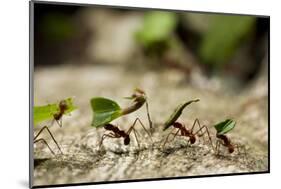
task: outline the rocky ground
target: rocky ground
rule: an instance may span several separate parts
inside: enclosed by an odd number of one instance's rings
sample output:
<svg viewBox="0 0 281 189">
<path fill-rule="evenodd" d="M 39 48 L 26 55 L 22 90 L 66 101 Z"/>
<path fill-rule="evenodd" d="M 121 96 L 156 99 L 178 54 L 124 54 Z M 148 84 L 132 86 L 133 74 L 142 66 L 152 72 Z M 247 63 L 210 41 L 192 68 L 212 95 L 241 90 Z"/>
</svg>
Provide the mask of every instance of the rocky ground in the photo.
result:
<svg viewBox="0 0 281 189">
<path fill-rule="evenodd" d="M 78 109 L 69 116 L 63 117 L 63 127 L 61 128 L 54 124 L 50 129 L 61 146 L 64 154 L 61 155 L 46 133 L 42 135 L 49 143 L 52 148 L 56 151 L 57 155 L 53 156 L 44 145 L 38 144 L 34 145 L 34 185 L 42 185 L 90 182 L 169 177 L 230 173 L 268 171 L 268 105 L 267 78 L 261 78 L 242 91 L 228 92 L 227 87 L 218 87 L 213 91 L 215 84 L 208 82 L 199 87 L 186 81 L 185 75 L 175 70 L 168 70 L 162 69 L 157 71 L 139 70 L 130 70 L 116 66 L 104 66 L 69 66 L 38 68 L 34 76 L 34 95 L 35 105 L 58 101 L 73 95 Z M 141 135 L 139 148 L 132 134 L 130 146 L 124 146 L 122 139 L 106 139 L 102 147 L 97 147 L 104 132 L 103 128 L 96 129 L 91 127 L 92 113 L 89 101 L 92 96 L 104 96 L 115 100 L 123 107 L 128 105 L 128 101 L 122 98 L 131 94 L 133 89 L 137 86 L 143 88 L 148 95 L 153 128 L 152 143 L 149 137 L 140 126 L 136 126 Z M 190 128 L 195 118 L 199 119 L 201 123 L 208 126 L 215 144 L 215 133 L 211 125 L 230 117 L 237 121 L 236 127 L 229 135 L 233 142 L 240 145 L 244 149 L 240 155 L 237 151 L 232 154 L 228 154 L 225 148 L 221 148 L 221 155 L 215 155 L 210 145 L 201 139 L 193 145 L 188 144 L 186 138 L 177 137 L 162 148 L 163 141 L 170 130 L 162 132 L 162 125 L 179 103 L 199 97 L 200 101 L 191 105 L 185 109 L 180 119 L 184 123 Z M 123 118 L 118 119 L 113 123 L 126 130 L 138 116 L 148 128 L 145 106 L 138 111 Z M 35 128 L 35 134 L 40 129 L 41 125 Z"/>
</svg>

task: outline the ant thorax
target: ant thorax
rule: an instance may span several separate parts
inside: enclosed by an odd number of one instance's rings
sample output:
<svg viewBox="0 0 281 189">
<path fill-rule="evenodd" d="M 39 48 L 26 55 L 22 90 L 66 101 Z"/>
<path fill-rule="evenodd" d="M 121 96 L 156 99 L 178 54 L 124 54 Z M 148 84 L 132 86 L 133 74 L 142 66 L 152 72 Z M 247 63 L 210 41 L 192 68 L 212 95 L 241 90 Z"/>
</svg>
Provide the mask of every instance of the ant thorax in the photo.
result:
<svg viewBox="0 0 281 189">
<path fill-rule="evenodd" d="M 230 142 L 229 138 L 225 135 L 221 135 L 217 134 L 216 137 L 222 140 L 225 146 L 231 145 L 230 144 Z"/>
</svg>

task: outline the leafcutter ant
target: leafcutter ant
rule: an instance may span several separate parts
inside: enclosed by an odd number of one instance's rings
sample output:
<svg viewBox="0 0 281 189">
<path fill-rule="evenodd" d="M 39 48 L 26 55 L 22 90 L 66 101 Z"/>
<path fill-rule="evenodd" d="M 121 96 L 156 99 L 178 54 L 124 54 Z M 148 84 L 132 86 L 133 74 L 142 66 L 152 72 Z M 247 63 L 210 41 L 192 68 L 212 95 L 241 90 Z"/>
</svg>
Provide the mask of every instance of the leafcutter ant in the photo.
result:
<svg viewBox="0 0 281 189">
<path fill-rule="evenodd" d="M 103 142 L 106 137 L 115 138 L 124 138 L 124 145 L 129 145 L 131 140 L 130 137 L 131 132 L 133 131 L 136 141 L 138 145 L 139 148 L 140 146 L 139 141 L 137 135 L 138 134 L 139 136 L 139 134 L 135 128 L 134 128 L 137 122 L 138 121 L 142 127 L 149 136 L 152 142 L 153 142 L 150 134 L 147 130 L 143 124 L 140 120 L 138 117 L 134 122 L 132 126 L 125 132 L 124 130 L 121 130 L 116 126 L 112 124 L 108 123 L 103 126 L 105 130 L 110 131 L 110 133 L 104 134 L 103 135 L 99 145 L 100 148 Z"/>
<path fill-rule="evenodd" d="M 124 97 L 127 99 L 132 100 L 132 103 L 129 107 L 121 108 L 115 101 L 101 97 L 95 97 L 91 99 L 91 104 L 93 112 L 93 119 L 92 126 L 97 127 L 95 128 L 102 127 L 111 133 L 103 135 L 99 145 L 100 147 L 106 137 L 115 138 L 124 138 L 124 145 L 128 145 L 130 142 L 130 133 L 133 131 L 139 147 L 140 146 L 138 140 L 137 133 L 139 135 L 136 129 L 134 128 L 137 121 L 141 124 L 142 128 L 145 130 L 152 140 L 150 133 L 147 130 L 144 125 L 138 117 L 133 124 L 126 132 L 120 129 L 116 126 L 110 123 L 112 121 L 120 117 L 134 112 L 139 109 L 145 104 L 146 104 L 147 115 L 150 127 L 152 127 L 152 123 L 149 112 L 147 100 L 147 96 L 143 90 L 136 88 L 134 92 L 130 97 Z"/>
<path fill-rule="evenodd" d="M 215 150 L 217 155 L 221 154 L 220 153 L 220 147 L 221 145 L 227 148 L 229 153 L 233 153 L 235 150 L 236 147 L 239 154 L 240 153 L 240 149 L 239 151 L 240 145 L 236 144 L 233 144 L 229 138 L 229 137 L 225 135 L 234 128 L 236 124 L 236 122 L 231 119 L 226 119 L 226 120 L 215 125 L 214 126 L 217 132 L 216 134 L 216 138 L 217 138 Z M 245 152 L 245 149 L 244 150 Z"/>
<path fill-rule="evenodd" d="M 196 118 L 193 124 L 191 129 L 186 128 L 185 125 L 179 122 L 176 122 L 176 121 L 180 116 L 181 115 L 184 108 L 188 105 L 194 102 L 198 102 L 200 100 L 198 99 L 194 100 L 192 100 L 182 104 L 177 107 L 173 113 L 165 123 L 163 131 L 164 130 L 168 129 L 170 127 L 174 127 L 171 131 L 167 136 L 163 144 L 163 148 L 164 148 L 170 136 L 172 135 L 174 136 L 171 141 L 173 141 L 174 140 L 176 136 L 181 136 L 188 137 L 188 142 L 189 140 L 190 144 L 194 144 L 196 141 L 196 136 L 199 137 L 203 137 L 204 142 L 205 141 L 204 136 L 205 133 L 207 133 L 208 137 L 213 149 L 214 149 L 208 128 L 205 125 L 201 126 L 199 121 L 200 120 Z M 199 128 L 198 130 L 194 132 L 194 129 L 196 124 L 197 124 Z M 178 129 L 177 130 L 174 134 L 174 129 Z M 204 133 L 203 131 L 204 128 Z"/>
</svg>

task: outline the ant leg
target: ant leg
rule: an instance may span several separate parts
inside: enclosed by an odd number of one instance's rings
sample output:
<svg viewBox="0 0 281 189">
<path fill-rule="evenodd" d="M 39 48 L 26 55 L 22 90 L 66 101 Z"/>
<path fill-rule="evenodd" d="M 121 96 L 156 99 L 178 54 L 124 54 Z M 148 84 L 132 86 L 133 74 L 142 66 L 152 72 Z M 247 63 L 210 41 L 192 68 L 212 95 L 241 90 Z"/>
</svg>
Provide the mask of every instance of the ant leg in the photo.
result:
<svg viewBox="0 0 281 189">
<path fill-rule="evenodd" d="M 137 133 L 135 129 L 133 129 L 134 135 L 138 145 L 138 148 L 140 148 L 140 146 L 138 138 L 136 133 Z"/>
<path fill-rule="evenodd" d="M 114 133 L 110 133 L 108 134 L 103 134 L 101 138 L 102 138 L 99 144 L 99 148 L 100 148 L 103 142 L 103 140 L 107 137 L 113 138 L 117 138 L 116 135 L 112 134 Z"/>
<path fill-rule="evenodd" d="M 205 133 L 204 131 L 203 134 L 198 135 L 199 137 L 201 136 L 205 137 L 203 135 L 207 132 L 208 137 L 209 141 L 211 144 L 213 150 L 215 150 L 213 144 L 213 142 L 208 129 L 207 126 L 204 125 L 201 127 L 200 128 L 194 135 L 196 135 L 200 130 L 205 129 Z"/>
<path fill-rule="evenodd" d="M 34 144 L 41 141 L 42 142 L 46 145 L 54 156 L 55 156 L 55 154 L 53 150 L 52 150 L 48 144 L 45 139 L 41 138 L 40 139 L 34 140 Z"/>
<path fill-rule="evenodd" d="M 215 151 L 216 153 L 214 154 L 219 155 L 220 146 L 221 144 L 219 140 L 217 140 L 216 143 Z"/>
<path fill-rule="evenodd" d="M 203 136 L 203 142 L 205 143 L 204 133 L 202 131 L 202 127 L 201 126 L 198 118 L 196 118 L 191 129 L 191 132 L 192 134 L 195 127 L 196 124 L 196 122 L 199 128 L 199 130 L 197 130 L 201 133 L 198 135 L 199 137 Z M 195 135 L 199 132 L 197 132 L 193 135 Z"/>
<path fill-rule="evenodd" d="M 133 129 L 137 121 L 139 122 L 142 127 L 149 136 L 152 143 L 153 143 L 152 136 L 151 135 L 147 130 L 143 124 L 140 120 L 139 118 L 136 118 L 132 126 L 128 129 L 127 134 L 131 134 L 130 133 Z"/>
<path fill-rule="evenodd" d="M 149 123 L 150 131 L 152 131 L 152 124 L 153 124 L 150 116 L 148 103 L 146 99 L 146 106 L 147 116 Z M 151 134 L 151 133 L 150 132 L 150 134 Z"/>
<path fill-rule="evenodd" d="M 168 139 L 170 135 L 174 135 L 174 138 L 173 136 L 172 140 L 169 141 L 170 142 L 174 140 L 174 139 L 177 135 L 180 130 L 179 128 L 176 133 L 171 133 L 173 132 L 173 128 L 171 131 L 167 136 L 163 144 L 162 148 L 164 148 L 167 142 L 168 142 Z"/>
<path fill-rule="evenodd" d="M 47 131 L 53 140 L 59 150 L 60 150 L 61 154 L 63 154 L 63 153 L 59 145 L 51 132 L 47 126 L 44 126 L 38 133 L 34 138 L 34 142 L 36 140 L 43 131 L 44 129 L 47 130 Z"/>
</svg>

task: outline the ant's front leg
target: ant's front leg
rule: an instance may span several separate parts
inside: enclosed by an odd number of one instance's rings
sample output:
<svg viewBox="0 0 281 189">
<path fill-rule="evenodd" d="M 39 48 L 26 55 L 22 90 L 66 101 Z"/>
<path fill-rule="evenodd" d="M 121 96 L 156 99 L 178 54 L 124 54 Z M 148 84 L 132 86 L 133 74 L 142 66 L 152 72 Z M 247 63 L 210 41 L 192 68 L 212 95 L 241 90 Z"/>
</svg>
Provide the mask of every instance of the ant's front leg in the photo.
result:
<svg viewBox="0 0 281 189">
<path fill-rule="evenodd" d="M 44 126 L 38 133 L 34 138 L 34 141 L 36 141 L 36 140 L 39 136 L 44 130 L 48 130 L 47 131 L 56 145 L 59 150 L 60 150 L 61 154 L 63 154 L 62 150 L 61 149 L 53 135 L 47 126 Z"/>
<path fill-rule="evenodd" d="M 99 144 L 99 150 L 101 146 L 102 145 L 105 138 L 107 137 L 114 138 L 118 138 L 114 133 L 111 133 L 107 134 L 103 134 L 101 138 L 101 140 Z"/>
</svg>

